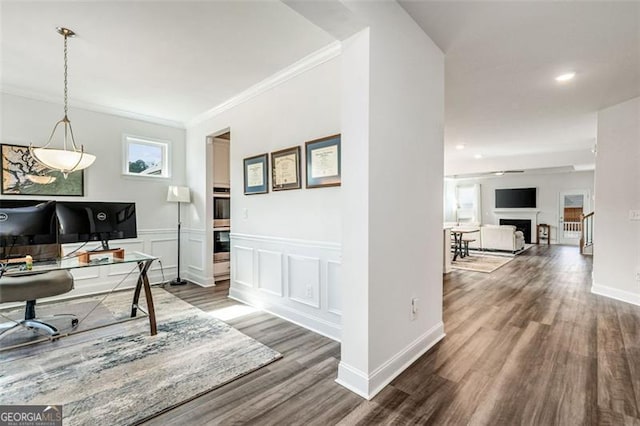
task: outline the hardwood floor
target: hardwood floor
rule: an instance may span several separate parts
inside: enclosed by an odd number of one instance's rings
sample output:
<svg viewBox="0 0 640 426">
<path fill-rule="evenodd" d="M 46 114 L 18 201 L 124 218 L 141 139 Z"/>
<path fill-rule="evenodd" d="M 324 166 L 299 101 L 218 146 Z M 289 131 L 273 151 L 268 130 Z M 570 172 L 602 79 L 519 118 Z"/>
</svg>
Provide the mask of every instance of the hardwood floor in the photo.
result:
<svg viewBox="0 0 640 426">
<path fill-rule="evenodd" d="M 491 274 L 455 270 L 444 278 L 444 317 L 446 337 L 405 371 L 371 401 L 367 402 L 334 382 L 341 350 L 338 343 L 271 315 L 255 311 L 242 313 L 225 321 L 243 332 L 282 353 L 282 359 L 220 388 L 185 403 L 148 421 L 147 425 L 202 425 L 206 424 L 315 425 L 427 424 L 440 425 L 640 425 L 640 307 L 590 294 L 591 257 L 580 256 L 576 247 L 540 245 L 534 247 Z M 229 284 L 205 289 L 194 285 L 165 288 L 177 296 L 205 311 L 218 313 L 242 310 L 243 305 L 227 298 Z M 105 331 L 101 329 L 66 338 L 70 345 L 77 339 L 91 339 Z M 44 346 L 33 346 L 34 354 Z"/>
<path fill-rule="evenodd" d="M 492 274 L 454 271 L 444 279 L 444 314 L 446 337 L 396 379 L 371 401 L 365 401 L 334 383 L 340 353 L 339 344 L 268 314 L 255 313 L 228 321 L 232 326 L 283 353 L 282 360 L 152 419 L 148 424 L 278 424 L 352 424 L 551 425 L 640 425 L 640 308 L 590 294 L 591 257 L 580 256 L 576 247 L 563 246 L 536 246 Z M 237 304 L 226 298 L 228 286 L 204 289 L 190 285 L 169 290 L 207 312 Z"/>
</svg>

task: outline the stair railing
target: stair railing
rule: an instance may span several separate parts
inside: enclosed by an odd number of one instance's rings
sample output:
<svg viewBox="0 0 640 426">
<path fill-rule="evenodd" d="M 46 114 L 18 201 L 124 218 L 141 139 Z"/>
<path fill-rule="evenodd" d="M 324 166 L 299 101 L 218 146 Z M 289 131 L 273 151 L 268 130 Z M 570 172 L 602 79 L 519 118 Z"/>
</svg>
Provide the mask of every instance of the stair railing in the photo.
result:
<svg viewBox="0 0 640 426">
<path fill-rule="evenodd" d="M 593 245 L 593 228 L 594 212 L 591 212 L 587 214 L 581 214 L 581 220 L 582 226 L 580 242 L 580 252 L 585 255 L 585 248 L 589 247 Z"/>
</svg>

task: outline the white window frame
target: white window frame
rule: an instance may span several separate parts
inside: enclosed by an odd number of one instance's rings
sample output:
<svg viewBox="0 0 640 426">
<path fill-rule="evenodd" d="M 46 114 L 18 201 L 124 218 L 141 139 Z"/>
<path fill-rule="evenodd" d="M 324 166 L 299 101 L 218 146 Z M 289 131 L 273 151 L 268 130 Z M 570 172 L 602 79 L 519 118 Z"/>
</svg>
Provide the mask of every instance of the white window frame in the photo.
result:
<svg viewBox="0 0 640 426">
<path fill-rule="evenodd" d="M 171 145 L 170 141 L 156 139 L 124 134 L 122 140 L 122 174 L 126 176 L 141 178 L 166 179 L 171 178 Z M 142 145 L 147 145 L 161 148 L 162 152 L 162 165 L 161 172 L 157 174 L 133 173 L 129 171 L 129 148 L 131 144 Z"/>
</svg>

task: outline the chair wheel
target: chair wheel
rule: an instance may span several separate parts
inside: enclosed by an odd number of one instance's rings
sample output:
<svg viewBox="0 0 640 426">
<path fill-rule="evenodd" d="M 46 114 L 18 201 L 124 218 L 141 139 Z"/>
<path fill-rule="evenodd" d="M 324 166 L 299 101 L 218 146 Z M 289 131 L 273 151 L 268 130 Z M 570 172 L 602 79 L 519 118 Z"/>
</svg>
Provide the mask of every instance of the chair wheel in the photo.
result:
<svg viewBox="0 0 640 426">
<path fill-rule="evenodd" d="M 76 327 L 78 325 L 79 321 L 77 318 L 75 318 L 71 320 L 72 327 Z"/>
</svg>

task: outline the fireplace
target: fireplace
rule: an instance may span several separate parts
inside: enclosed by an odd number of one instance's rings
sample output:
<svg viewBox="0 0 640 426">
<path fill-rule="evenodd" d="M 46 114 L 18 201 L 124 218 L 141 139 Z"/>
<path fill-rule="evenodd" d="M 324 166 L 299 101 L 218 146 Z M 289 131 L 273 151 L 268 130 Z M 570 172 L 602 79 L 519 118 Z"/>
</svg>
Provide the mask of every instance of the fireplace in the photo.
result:
<svg viewBox="0 0 640 426">
<path fill-rule="evenodd" d="M 512 225 L 516 227 L 516 229 L 523 232 L 525 243 L 531 244 L 531 220 L 519 219 L 500 219 L 499 221 L 500 225 Z"/>
</svg>

